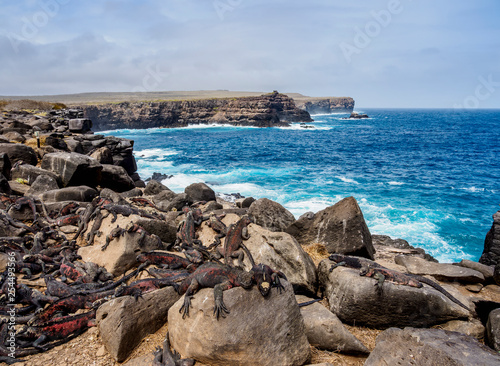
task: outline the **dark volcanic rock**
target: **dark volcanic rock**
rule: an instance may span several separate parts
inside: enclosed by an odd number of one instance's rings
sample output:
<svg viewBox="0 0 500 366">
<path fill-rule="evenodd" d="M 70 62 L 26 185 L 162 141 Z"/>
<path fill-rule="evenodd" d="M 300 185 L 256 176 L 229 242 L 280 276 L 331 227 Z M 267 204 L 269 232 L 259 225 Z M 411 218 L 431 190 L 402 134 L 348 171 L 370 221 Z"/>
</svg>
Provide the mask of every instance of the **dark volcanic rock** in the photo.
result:
<svg viewBox="0 0 500 366">
<path fill-rule="evenodd" d="M 96 160 L 88 156 L 76 153 L 58 152 L 60 153 L 52 153 L 44 155 L 41 165 L 42 169 L 45 169 L 61 175 L 63 186 L 87 185 L 91 187 L 95 187 L 100 183 L 102 167 Z"/>
<path fill-rule="evenodd" d="M 0 172 L 0 193 L 4 193 L 10 195 L 12 192 L 11 188 L 8 181 L 4 175 Z"/>
<path fill-rule="evenodd" d="M 69 120 L 68 125 L 69 130 L 72 132 L 84 133 L 91 130 L 92 126 L 92 121 L 88 119 L 84 119 L 78 118 L 80 119 L 73 119 Z"/>
<path fill-rule="evenodd" d="M 4 143 L 0 143 L 0 153 L 4 153 L 7 154 L 10 160 L 11 164 L 15 165 L 14 164 L 19 161 L 23 161 L 28 164 L 35 165 L 37 164 L 38 160 L 37 156 L 34 150 L 30 147 L 22 144 Z"/>
<path fill-rule="evenodd" d="M 110 188 L 117 192 L 123 192 L 128 191 L 135 188 L 134 182 L 130 177 L 124 168 L 120 166 L 111 165 L 107 164 L 102 164 L 102 168 L 100 186 Z"/>
<path fill-rule="evenodd" d="M 66 151 L 70 151 L 70 150 L 67 145 L 63 138 L 63 135 L 59 133 L 54 133 L 46 137 L 45 143 L 46 145 L 54 147 L 56 149 Z"/>
<path fill-rule="evenodd" d="M 113 155 L 110 149 L 106 147 L 103 147 L 96 149 L 90 156 L 98 161 L 99 163 L 104 164 L 113 164 Z"/>
<path fill-rule="evenodd" d="M 329 253 L 336 253 L 360 256 L 372 259 L 375 252 L 372 243 L 371 235 L 357 202 L 353 197 L 348 197 L 335 204 L 317 213 L 313 216 L 303 216 L 289 226 L 286 231 L 296 238 L 301 245 L 307 245 L 313 243 L 317 243 L 325 245 Z"/>
<path fill-rule="evenodd" d="M 6 153 L 0 153 L 0 173 L 8 180 L 12 179 L 11 178 L 11 167 L 12 169 L 11 163 L 9 157 Z"/>
<path fill-rule="evenodd" d="M 46 170 L 29 164 L 21 164 L 16 167 L 11 171 L 13 180 L 20 178 L 27 180 L 28 184 L 32 184 L 36 179 L 38 177 L 42 175 L 49 176 L 53 178 L 60 186 L 62 184 L 61 179 L 59 175 L 51 171 Z"/>
<path fill-rule="evenodd" d="M 144 192 L 145 195 L 156 195 L 163 191 L 167 191 L 166 190 L 170 191 L 167 187 L 160 182 L 155 180 L 150 180 L 147 184 L 145 189 Z"/>
<path fill-rule="evenodd" d="M 90 202 L 99 194 L 96 190 L 90 187 L 86 186 L 76 186 L 72 187 L 68 187 L 50 191 L 43 193 L 40 197 L 43 201 L 52 202 L 69 201 L 86 202 Z"/>
<path fill-rule="evenodd" d="M 290 212 L 280 204 L 265 198 L 261 198 L 251 204 L 248 210 L 248 214 L 254 221 L 258 225 L 268 230 L 275 232 L 281 232 L 286 230 L 289 226 L 295 222 L 295 218 L 291 212 Z"/>
<path fill-rule="evenodd" d="M 500 364 L 500 355 L 482 344 L 472 337 L 459 333 L 436 329 L 420 329 L 408 328 L 402 329 L 390 328 L 382 333 L 377 337 L 376 346 L 366 361 L 364 366 L 387 365 L 420 365 L 433 366 L 448 365 L 461 366 L 478 365 L 491 366 Z"/>
<path fill-rule="evenodd" d="M 204 183 L 194 183 L 185 188 L 185 192 L 189 198 L 192 202 L 205 201 L 215 201 L 216 199 L 215 192 L 209 187 Z"/>
<path fill-rule="evenodd" d="M 487 337 L 488 345 L 495 350 L 500 352 L 500 309 L 496 309 L 491 311 L 489 315 L 487 324 L 486 328 L 487 332 Z"/>
<path fill-rule="evenodd" d="M 500 211 L 497 211 L 493 216 L 493 224 L 490 230 L 487 234 L 485 239 L 484 248 L 483 252 L 479 260 L 480 263 L 487 265 L 495 265 L 500 264 Z"/>
<path fill-rule="evenodd" d="M 57 190 L 59 187 L 55 178 L 48 175 L 38 175 L 34 181 L 31 185 L 27 193 L 29 195 L 35 195 L 42 194 L 49 191 Z"/>
</svg>

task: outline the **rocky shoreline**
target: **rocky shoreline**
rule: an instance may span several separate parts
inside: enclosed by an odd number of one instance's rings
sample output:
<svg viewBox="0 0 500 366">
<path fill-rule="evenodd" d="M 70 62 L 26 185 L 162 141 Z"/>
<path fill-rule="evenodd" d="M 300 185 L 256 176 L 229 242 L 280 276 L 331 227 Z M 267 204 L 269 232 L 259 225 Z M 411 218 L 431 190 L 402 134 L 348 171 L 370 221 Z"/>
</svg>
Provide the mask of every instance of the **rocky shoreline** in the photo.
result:
<svg viewBox="0 0 500 366">
<path fill-rule="evenodd" d="M 494 215 L 492 230 L 487 234 L 481 263 L 464 260 L 453 264 L 439 263 L 422 250 L 411 246 L 403 240 L 371 235 L 355 198 L 349 197 L 319 212 L 306 214 L 297 219 L 278 203 L 266 199 L 240 198 L 234 204 L 216 197 L 215 192 L 204 184 L 193 184 L 178 195 L 153 178 L 146 184 L 137 173 L 132 140 L 92 134 L 95 121 L 82 117 L 80 110 L 33 112 L 3 112 L 0 116 L 0 209 L 1 335 L 0 361 L 11 362 L 10 341 L 15 342 L 16 357 L 24 359 L 25 365 L 51 364 L 204 365 L 412 364 L 429 365 L 434 360 L 451 365 L 497 365 L 500 361 L 500 211 Z M 180 354 L 180 360 L 170 350 L 170 346 Z"/>
</svg>

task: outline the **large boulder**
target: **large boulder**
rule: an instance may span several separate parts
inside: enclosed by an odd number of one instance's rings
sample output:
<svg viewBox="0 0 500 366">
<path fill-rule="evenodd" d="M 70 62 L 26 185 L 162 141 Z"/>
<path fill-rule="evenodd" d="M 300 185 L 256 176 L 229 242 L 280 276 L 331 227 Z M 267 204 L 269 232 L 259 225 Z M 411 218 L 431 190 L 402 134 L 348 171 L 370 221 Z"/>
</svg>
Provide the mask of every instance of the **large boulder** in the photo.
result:
<svg viewBox="0 0 500 366">
<path fill-rule="evenodd" d="M 27 195 L 39 195 L 49 191 L 57 190 L 59 187 L 57 181 L 52 176 L 48 175 L 38 175 L 34 181 L 27 192 Z"/>
<path fill-rule="evenodd" d="M 96 190 L 90 187 L 86 186 L 77 186 L 73 187 L 69 187 L 43 192 L 45 193 L 40 194 L 40 198 L 45 202 L 77 201 L 78 202 L 90 202 L 99 194 Z"/>
<path fill-rule="evenodd" d="M 375 328 L 402 327 L 408 326 L 427 327 L 456 319 L 467 319 L 470 313 L 433 288 L 427 286 L 420 288 L 396 284 L 388 281 L 384 283 L 381 291 L 376 289 L 377 280 L 359 275 L 359 270 L 343 267 L 337 267 L 331 272 L 332 261 L 325 259 L 318 265 L 318 276 L 320 285 L 324 290 L 324 294 L 329 300 L 330 310 L 338 316 L 344 323 L 364 325 Z"/>
<path fill-rule="evenodd" d="M 102 147 L 97 149 L 89 155 L 93 158 L 96 159 L 99 163 L 104 164 L 113 164 L 113 157 L 112 153 L 110 149 L 106 147 Z"/>
<path fill-rule="evenodd" d="M 281 294 L 273 290 L 265 299 L 255 287 L 249 290 L 238 287 L 224 291 L 224 302 L 230 313 L 224 318 L 217 320 L 213 313 L 214 309 L 214 290 L 210 288 L 200 290 L 192 299 L 189 315 L 183 319 L 179 311 L 183 303 L 184 297 L 174 304 L 168 314 L 168 320 L 170 339 L 173 348 L 186 358 L 192 358 L 203 363 L 221 365 L 239 366 L 270 365 L 274 366 L 289 365 L 302 365 L 310 358 L 310 346 L 307 338 L 303 319 L 291 286 L 288 282 L 282 281 L 285 289 Z"/>
<path fill-rule="evenodd" d="M 486 332 L 488 345 L 496 351 L 500 352 L 500 308 L 494 310 L 490 312 L 487 323 L 486 328 Z"/>
<path fill-rule="evenodd" d="M 92 121 L 88 119 L 85 119 L 79 118 L 77 119 L 70 119 L 68 123 L 68 127 L 70 132 L 84 133 L 91 130 L 92 126 Z"/>
<path fill-rule="evenodd" d="M 477 319 L 472 319 L 469 321 L 453 320 L 446 323 L 438 326 L 440 330 L 441 329 L 450 331 L 457 332 L 473 337 L 479 340 L 483 340 L 485 335 L 485 328 L 481 321 Z"/>
<path fill-rule="evenodd" d="M 28 146 L 23 144 L 7 143 L 0 143 L 0 153 L 4 153 L 7 154 L 12 165 L 19 161 L 22 161 L 28 164 L 35 165 L 37 164 L 38 160 L 36 152 L 32 148 Z"/>
<path fill-rule="evenodd" d="M 10 195 L 12 192 L 12 190 L 10 186 L 8 181 L 4 175 L 0 172 L 0 193 L 4 193 Z"/>
<path fill-rule="evenodd" d="M 53 133 L 46 137 L 45 141 L 45 145 L 47 146 L 51 146 L 56 149 L 59 150 L 66 151 L 70 151 L 64 139 L 64 135 L 60 133 Z"/>
<path fill-rule="evenodd" d="M 150 180 L 147 184 L 145 189 L 144 191 L 144 195 L 156 195 L 166 190 L 170 191 L 167 187 L 160 182 L 159 182 L 155 180 Z"/>
<path fill-rule="evenodd" d="M 472 337 L 459 333 L 436 329 L 420 329 L 408 328 L 402 329 L 390 328 L 382 333 L 377 337 L 376 346 L 364 364 L 366 366 L 393 365 L 424 365 L 429 366 L 448 365 L 461 366 L 478 365 L 491 366 L 500 364 L 500 355 L 482 344 Z"/>
<path fill-rule="evenodd" d="M 283 232 L 272 232 L 261 227 L 255 224 L 250 224 L 247 229 L 250 236 L 248 240 L 243 240 L 243 244 L 248 248 L 256 264 L 260 263 L 265 264 L 276 270 L 283 272 L 296 289 L 300 289 L 313 294 L 316 292 L 316 273 L 315 266 L 311 258 L 291 235 Z M 206 225 L 201 225 L 199 232 L 199 238 L 203 243 L 207 245 L 214 242 L 215 232 Z M 238 221 L 240 217 L 235 214 L 227 214 L 222 221 L 228 226 Z M 251 270 L 251 265 L 250 261 L 245 254 L 243 262 L 246 270 Z"/>
<path fill-rule="evenodd" d="M 453 263 L 456 265 L 463 267 L 472 269 L 482 273 L 486 281 L 488 281 L 493 280 L 494 270 L 494 266 L 490 266 L 469 260 L 463 259 L 465 260 L 461 260 L 459 263 Z"/>
<path fill-rule="evenodd" d="M 313 243 L 317 243 L 325 245 L 329 253 L 336 253 L 366 257 L 372 259 L 375 252 L 372 243 L 371 235 L 358 204 L 353 197 L 348 197 L 333 205 L 313 215 L 304 215 L 292 224 L 286 231 L 296 238 L 301 245 L 307 245 Z"/>
<path fill-rule="evenodd" d="M 361 354 L 368 354 L 369 350 L 353 335 L 347 330 L 338 317 L 321 304 L 317 302 L 310 305 L 301 307 L 300 311 L 304 319 L 307 337 L 310 344 L 315 347 L 332 351 L 336 351 L 344 353 Z M 311 299 L 297 294 L 296 298 L 299 303 L 310 301 Z"/>
<path fill-rule="evenodd" d="M 11 180 L 11 170 L 12 166 L 9 157 L 6 153 L 0 153 L 0 172 L 7 180 Z"/>
<path fill-rule="evenodd" d="M 194 183 L 185 188 L 185 192 L 189 198 L 192 202 L 205 201 L 212 201 L 216 200 L 215 192 L 209 187 L 204 183 Z"/>
<path fill-rule="evenodd" d="M 249 216 L 251 216 L 256 224 L 261 226 L 266 229 L 275 232 L 284 232 L 289 226 L 295 222 L 295 218 L 291 212 L 290 212 L 280 204 L 265 198 L 261 198 L 250 205 L 248 212 Z"/>
<path fill-rule="evenodd" d="M 29 164 L 20 164 L 11 170 L 12 178 L 14 180 L 20 178 L 28 181 L 28 184 L 32 184 L 36 179 L 38 177 L 42 175 L 51 177 L 58 183 L 58 187 L 61 183 L 62 185 L 61 179 L 59 175 L 51 171 L 46 170 Z"/>
<path fill-rule="evenodd" d="M 63 186 L 67 186 L 86 185 L 91 187 L 95 187 L 100 183 L 102 167 L 96 160 L 88 156 L 76 153 L 57 152 L 44 155 L 41 164 L 42 169 L 48 170 L 60 175 Z"/>
<path fill-rule="evenodd" d="M 497 211 L 493 216 L 493 223 L 491 228 L 487 234 L 485 239 L 483 252 L 479 260 L 480 263 L 487 265 L 495 265 L 500 264 L 500 211 Z"/>
<path fill-rule="evenodd" d="M 137 345 L 147 336 L 154 333 L 163 326 L 167 319 L 168 311 L 170 308 L 180 297 L 173 287 L 167 287 L 162 289 L 145 294 L 138 300 L 131 296 L 126 296 L 113 299 L 100 306 L 97 312 L 96 316 L 102 341 L 110 355 L 118 362 L 123 362 L 132 352 Z"/>
<path fill-rule="evenodd" d="M 452 282 L 455 281 L 470 283 L 484 282 L 485 279 L 482 273 L 472 269 L 460 266 L 449 264 L 431 262 L 418 257 L 402 255 L 395 256 L 395 263 L 405 267 L 410 274 L 425 275 L 430 275 L 439 280 Z"/>
<path fill-rule="evenodd" d="M 134 182 L 130 177 L 127 172 L 123 167 L 107 164 L 102 164 L 101 180 L 100 183 L 101 187 L 106 187 L 111 189 L 117 192 L 124 192 L 135 188 Z"/>
<path fill-rule="evenodd" d="M 164 243 L 170 244 L 175 242 L 176 238 L 177 230 L 177 226 L 174 220 L 160 220 L 145 218 L 141 217 L 134 221 L 139 225 L 142 226 L 148 233 L 157 235 Z"/>
<path fill-rule="evenodd" d="M 100 227 L 101 235 L 94 237 L 93 245 L 85 246 L 87 242 L 81 238 L 77 243 L 81 245 L 78 253 L 85 262 L 93 262 L 107 269 L 107 271 L 116 276 L 121 275 L 138 264 L 135 257 L 142 251 L 146 252 L 164 248 L 158 237 L 154 236 L 146 236 L 141 242 L 141 234 L 136 232 L 126 232 L 122 235 L 109 241 L 108 247 L 104 251 L 100 249 L 106 244 L 106 239 L 117 226 L 124 229 L 129 225 L 135 222 L 141 218 L 135 214 L 128 217 L 118 216 L 116 222 L 112 223 L 112 215 L 108 215 L 102 222 Z M 90 221 L 87 231 L 83 233 L 82 237 L 85 238 L 87 234 L 92 228 L 94 221 Z"/>
</svg>

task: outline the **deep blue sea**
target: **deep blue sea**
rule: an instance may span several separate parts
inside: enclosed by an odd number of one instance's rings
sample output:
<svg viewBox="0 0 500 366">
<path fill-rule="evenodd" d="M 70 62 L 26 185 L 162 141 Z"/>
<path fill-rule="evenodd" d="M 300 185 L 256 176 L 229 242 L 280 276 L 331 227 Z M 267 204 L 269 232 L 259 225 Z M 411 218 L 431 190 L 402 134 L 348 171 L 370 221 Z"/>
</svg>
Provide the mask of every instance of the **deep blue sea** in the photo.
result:
<svg viewBox="0 0 500 366">
<path fill-rule="evenodd" d="M 304 129 L 298 123 L 289 128 L 261 128 L 218 126 L 192 126 L 187 128 L 107 131 L 101 133 L 135 140 L 134 150 L 140 175 L 144 180 L 156 172 L 174 176 L 162 182 L 175 192 L 182 192 L 186 186 L 194 182 L 205 182 L 217 192 L 227 194 L 236 193 L 257 198 L 265 197 L 281 203 L 297 217 L 308 211 L 316 212 L 349 196 L 354 196 L 359 204 L 372 234 L 383 234 L 407 240 L 410 244 L 423 248 L 443 263 L 468 259 L 477 260 L 482 253 L 485 236 L 492 224 L 492 215 L 500 209 L 500 110 L 420 110 L 366 109 L 357 111 L 369 113 L 370 118 L 361 120 L 345 120 L 346 114 L 314 115 L 313 128 Z"/>
</svg>

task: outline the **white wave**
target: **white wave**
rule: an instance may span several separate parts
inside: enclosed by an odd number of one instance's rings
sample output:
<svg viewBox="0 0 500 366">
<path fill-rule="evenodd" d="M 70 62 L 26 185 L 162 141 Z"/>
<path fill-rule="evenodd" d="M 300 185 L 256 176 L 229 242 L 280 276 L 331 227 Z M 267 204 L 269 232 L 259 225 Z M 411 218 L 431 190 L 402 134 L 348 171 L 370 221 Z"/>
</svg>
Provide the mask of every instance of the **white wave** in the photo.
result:
<svg viewBox="0 0 500 366">
<path fill-rule="evenodd" d="M 275 127 L 275 128 L 287 130 L 299 130 L 303 131 L 320 130 L 330 130 L 333 128 L 329 127 L 321 126 L 316 126 L 311 124 L 307 124 L 303 125 L 299 123 L 293 123 L 288 126 L 284 127 L 286 126 Z"/>
<path fill-rule="evenodd" d="M 180 193 L 184 192 L 185 188 L 190 185 L 194 183 L 200 183 L 204 182 L 204 180 L 195 175 L 191 175 L 180 173 L 179 174 L 175 174 L 170 178 L 163 180 L 162 183 L 163 184 L 176 193 Z"/>
<path fill-rule="evenodd" d="M 463 187 L 458 189 L 472 193 L 483 192 L 486 190 L 484 188 L 470 187 Z"/>
<path fill-rule="evenodd" d="M 344 115 L 348 115 L 351 113 L 347 112 L 336 112 L 334 113 L 312 114 L 309 115 L 314 119 L 314 117 L 321 116 L 327 116 Z"/>
<path fill-rule="evenodd" d="M 347 183 L 359 184 L 360 183 L 351 178 L 348 178 L 344 176 L 336 176 L 336 178 L 346 183 Z"/>
<path fill-rule="evenodd" d="M 256 129 L 260 127 L 254 126 L 236 126 L 231 124 L 215 123 L 209 123 L 207 124 L 189 124 L 185 127 L 182 127 L 182 129 L 199 129 L 220 128 L 232 128 L 245 129 L 249 129 L 253 128 Z"/>
<path fill-rule="evenodd" d="M 152 158 L 159 159 L 163 159 L 168 156 L 178 155 L 180 153 L 174 150 L 173 150 L 157 148 L 153 148 L 151 149 L 147 149 L 135 151 L 135 155 L 144 159 L 148 159 Z"/>
<path fill-rule="evenodd" d="M 282 204 L 287 209 L 297 218 L 303 214 L 307 212 L 313 212 L 315 213 L 335 204 L 336 202 L 340 201 L 343 197 L 337 196 L 331 199 L 329 198 L 314 198 L 303 200 L 292 201 Z"/>
<path fill-rule="evenodd" d="M 390 185 L 397 186 L 405 185 L 404 184 L 406 183 L 394 181 L 391 181 L 387 183 Z"/>
</svg>

